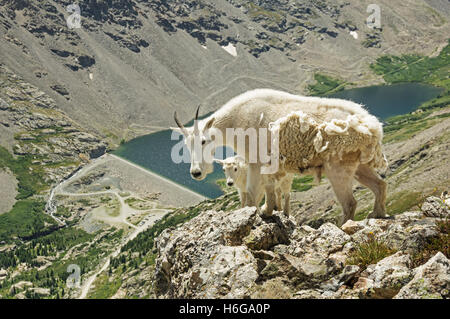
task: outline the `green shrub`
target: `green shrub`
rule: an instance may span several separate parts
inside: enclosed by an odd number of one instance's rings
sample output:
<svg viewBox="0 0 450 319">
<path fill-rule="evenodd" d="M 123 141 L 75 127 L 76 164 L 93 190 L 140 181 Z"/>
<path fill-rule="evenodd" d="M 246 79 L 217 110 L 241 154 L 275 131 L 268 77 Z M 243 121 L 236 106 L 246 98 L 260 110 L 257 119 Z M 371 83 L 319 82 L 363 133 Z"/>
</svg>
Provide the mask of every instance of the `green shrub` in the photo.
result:
<svg viewBox="0 0 450 319">
<path fill-rule="evenodd" d="M 56 226 L 55 221 L 49 216 L 44 213 L 45 202 L 36 200 L 20 200 L 14 204 L 13 208 L 8 212 L 0 215 L 0 241 L 10 242 L 15 237 L 27 238 L 35 236 L 44 232 L 44 231 Z M 46 224 L 50 224 L 50 226 L 46 226 Z"/>
<path fill-rule="evenodd" d="M 361 269 L 365 270 L 369 264 L 375 264 L 386 257 L 391 255 L 395 253 L 396 251 L 390 248 L 385 242 L 378 239 L 371 233 L 369 233 L 368 238 L 364 241 L 357 244 L 355 251 L 353 251 L 347 259 L 347 264 L 352 265 L 358 265 Z"/>
<path fill-rule="evenodd" d="M 316 83 L 308 86 L 308 89 L 311 95 L 318 95 L 316 96 L 328 95 L 339 91 L 344 89 L 346 82 L 342 80 L 331 77 L 317 72 L 314 76 Z"/>
<path fill-rule="evenodd" d="M 384 79 L 387 83 L 414 82 L 421 82 L 428 83 L 443 87 L 449 88 L 448 72 L 450 67 L 450 43 L 447 46 L 443 48 L 439 55 L 435 57 L 419 56 L 421 55 L 412 54 L 397 56 L 388 55 L 378 58 L 375 63 L 370 65 L 371 69 L 377 74 L 382 75 Z"/>
<path fill-rule="evenodd" d="M 26 199 L 48 187 L 48 186 L 44 181 L 44 173 L 42 168 L 38 166 L 32 167 L 31 160 L 32 162 L 32 157 L 28 155 L 26 156 L 19 156 L 15 159 L 4 147 L 0 146 L 0 168 L 9 168 L 18 180 L 18 194 L 15 199 Z M 34 171 L 29 171 L 31 166 Z"/>
</svg>

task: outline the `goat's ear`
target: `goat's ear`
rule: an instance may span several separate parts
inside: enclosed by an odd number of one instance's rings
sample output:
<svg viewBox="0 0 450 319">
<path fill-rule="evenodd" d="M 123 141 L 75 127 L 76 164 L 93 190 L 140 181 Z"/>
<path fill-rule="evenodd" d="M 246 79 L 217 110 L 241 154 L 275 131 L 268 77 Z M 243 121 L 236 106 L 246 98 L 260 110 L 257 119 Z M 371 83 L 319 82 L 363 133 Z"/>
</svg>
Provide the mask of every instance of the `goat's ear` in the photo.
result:
<svg viewBox="0 0 450 319">
<path fill-rule="evenodd" d="M 219 164 L 223 165 L 224 163 L 224 161 L 219 159 L 214 158 L 213 161 Z"/>
<path fill-rule="evenodd" d="M 214 116 L 213 118 L 212 116 L 205 125 L 204 130 L 206 130 L 211 128 L 215 120 Z"/>
<path fill-rule="evenodd" d="M 244 157 L 243 157 L 239 155 L 237 155 L 236 158 L 237 161 L 243 163 L 245 163 L 245 161 Z"/>
</svg>

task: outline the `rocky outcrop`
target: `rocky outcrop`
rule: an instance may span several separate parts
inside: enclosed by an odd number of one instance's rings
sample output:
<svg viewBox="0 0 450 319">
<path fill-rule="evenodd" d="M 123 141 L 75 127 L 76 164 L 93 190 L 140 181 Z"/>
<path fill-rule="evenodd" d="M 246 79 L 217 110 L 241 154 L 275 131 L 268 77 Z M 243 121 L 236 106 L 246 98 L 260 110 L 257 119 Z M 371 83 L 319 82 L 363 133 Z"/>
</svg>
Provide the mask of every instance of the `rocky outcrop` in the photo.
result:
<svg viewBox="0 0 450 319">
<path fill-rule="evenodd" d="M 46 178 L 49 183 L 57 181 L 71 173 L 79 163 L 102 155 L 106 152 L 107 144 L 98 137 L 90 133 L 85 132 L 83 128 L 72 120 L 57 108 L 55 101 L 36 87 L 24 81 L 4 67 L 0 66 L 0 80 L 2 84 L 0 91 L 0 124 L 14 133 L 14 143 L 11 147 L 15 155 L 32 156 L 32 165 L 41 165 L 46 171 Z M 69 94 L 63 87 L 54 87 L 60 94 L 65 95 Z"/>
<path fill-rule="evenodd" d="M 431 217 L 448 218 L 450 217 L 450 206 L 448 201 L 447 203 L 447 200 L 444 201 L 437 197 L 433 196 L 427 198 L 425 202 L 423 203 L 421 208 L 425 216 Z"/>
<path fill-rule="evenodd" d="M 229 214 L 224 214 L 211 211 L 206 212 L 176 230 L 163 232 L 156 243 L 159 250 L 159 257 L 156 263 L 156 287 L 159 292 L 171 298 L 193 297 L 214 298 L 220 296 L 225 297 L 242 298 L 249 295 L 249 290 L 258 277 L 258 267 L 256 259 L 252 254 L 249 248 L 243 245 L 244 238 L 250 234 L 251 228 L 258 216 L 254 207 L 235 211 Z"/>
<path fill-rule="evenodd" d="M 165 229 L 156 240 L 157 255 L 154 279 L 156 296 L 167 298 L 244 298 L 249 297 L 278 298 L 448 298 L 450 279 L 449 259 L 439 251 L 424 264 L 418 266 L 415 257 L 426 248 L 428 243 L 440 234 L 436 223 L 444 219 L 429 216 L 426 204 L 423 211 L 404 213 L 388 219 L 372 219 L 348 222 L 340 228 L 331 223 L 326 223 L 315 229 L 305 225 L 298 225 L 293 218 L 289 218 L 278 212 L 266 219 L 259 216 L 255 208 L 249 207 L 232 211 L 205 211 L 178 228 Z M 365 258 L 363 249 L 376 249 L 383 244 L 387 247 L 385 254 L 367 266 L 355 263 L 351 257 L 360 254 Z M 368 248 L 364 246 L 369 242 L 375 244 Z M 437 199 L 430 198 L 426 202 L 433 202 Z M 373 251 L 374 256 L 381 252 Z"/>
<path fill-rule="evenodd" d="M 410 299 L 431 298 L 443 298 L 448 299 L 450 296 L 450 261 L 440 251 L 434 256 L 428 262 L 414 270 L 414 277 L 408 284 L 403 287 L 395 297 L 397 299 L 412 298 Z"/>
</svg>

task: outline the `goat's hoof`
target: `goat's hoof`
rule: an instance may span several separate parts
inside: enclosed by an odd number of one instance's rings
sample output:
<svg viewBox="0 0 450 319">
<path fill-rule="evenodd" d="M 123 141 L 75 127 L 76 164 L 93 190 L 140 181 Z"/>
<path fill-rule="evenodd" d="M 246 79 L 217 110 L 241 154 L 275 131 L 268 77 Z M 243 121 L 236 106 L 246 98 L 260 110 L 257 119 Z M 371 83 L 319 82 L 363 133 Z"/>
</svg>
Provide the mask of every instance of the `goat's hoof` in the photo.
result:
<svg viewBox="0 0 450 319">
<path fill-rule="evenodd" d="M 261 208 L 261 215 L 264 217 L 268 217 L 272 216 L 272 214 L 273 210 L 269 210 L 266 204 L 264 204 Z"/>
<path fill-rule="evenodd" d="M 370 213 L 367 217 L 367 219 L 389 219 L 393 217 L 390 216 L 386 216 L 386 214 L 382 213 L 381 214 L 379 213 L 374 212 Z"/>
</svg>

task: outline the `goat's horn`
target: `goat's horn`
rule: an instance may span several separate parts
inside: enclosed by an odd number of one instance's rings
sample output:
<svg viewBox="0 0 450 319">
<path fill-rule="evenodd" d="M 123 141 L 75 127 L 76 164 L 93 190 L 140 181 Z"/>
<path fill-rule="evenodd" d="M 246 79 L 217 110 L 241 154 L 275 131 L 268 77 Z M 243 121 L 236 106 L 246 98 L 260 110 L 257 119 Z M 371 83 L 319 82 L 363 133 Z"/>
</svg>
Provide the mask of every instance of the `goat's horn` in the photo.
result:
<svg viewBox="0 0 450 319">
<path fill-rule="evenodd" d="M 199 104 L 196 110 L 195 119 L 196 120 L 198 120 L 200 106 Z"/>
<path fill-rule="evenodd" d="M 184 135 L 187 136 L 188 134 L 188 133 L 186 129 L 182 123 L 180 122 L 177 116 L 177 112 L 175 110 L 174 115 L 174 119 L 176 123 L 181 130 Z"/>
<path fill-rule="evenodd" d="M 198 134 L 199 130 L 198 125 L 198 120 L 200 105 L 197 106 L 199 107 L 197 107 L 194 119 L 194 134 Z"/>
</svg>

